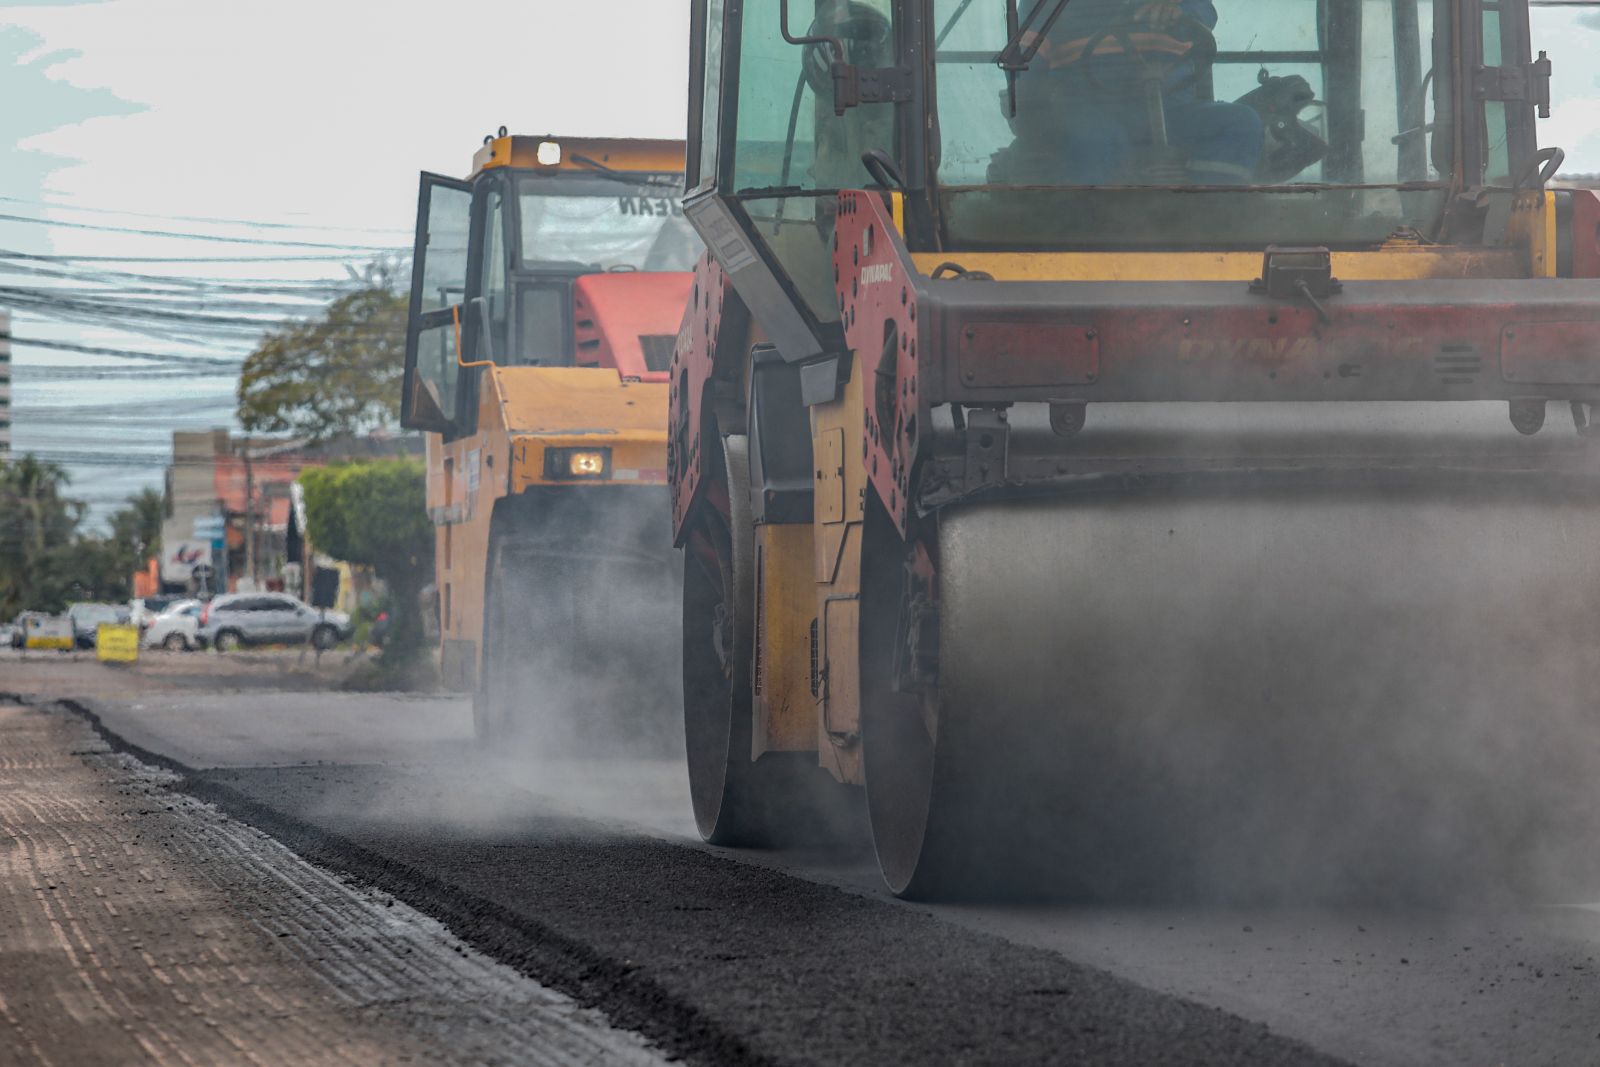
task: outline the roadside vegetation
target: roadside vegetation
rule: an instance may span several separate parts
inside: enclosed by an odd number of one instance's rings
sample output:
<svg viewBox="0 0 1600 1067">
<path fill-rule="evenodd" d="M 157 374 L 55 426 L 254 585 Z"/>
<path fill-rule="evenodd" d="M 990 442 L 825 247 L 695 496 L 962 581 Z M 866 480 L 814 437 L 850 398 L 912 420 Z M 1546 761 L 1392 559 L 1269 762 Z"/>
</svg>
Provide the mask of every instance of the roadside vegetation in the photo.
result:
<svg viewBox="0 0 1600 1067">
<path fill-rule="evenodd" d="M 382 661 L 384 672 L 396 679 L 416 677 L 423 641 L 421 594 L 433 573 L 434 531 L 426 512 L 424 467 L 419 460 L 408 458 L 342 464 L 303 471 L 299 480 L 304 490 L 309 540 L 319 551 L 350 563 L 370 567 L 387 588 L 390 625 L 384 640 Z"/>
<path fill-rule="evenodd" d="M 371 264 L 360 278 L 364 286 L 336 299 L 319 316 L 270 332 L 243 365 L 238 391 L 237 416 L 246 433 L 287 434 L 313 444 L 397 426 L 403 373 L 409 263 L 402 258 Z M 375 687 L 407 686 L 425 681 L 421 592 L 432 577 L 434 533 L 426 512 L 424 466 L 414 459 L 349 462 L 302 472 L 309 540 L 318 552 L 354 565 L 370 567 L 387 588 L 383 609 L 389 618 Z M 364 639 L 373 619 L 358 618 L 359 633 Z"/>
<path fill-rule="evenodd" d="M 126 505 L 110 516 L 106 533 L 93 533 L 82 529 L 88 505 L 70 495 L 70 478 L 61 466 L 25 454 L 8 461 L 0 460 L 0 620 L 8 620 L 24 609 L 57 613 L 74 601 L 121 602 L 130 598 L 133 572 L 158 548 L 165 507 L 161 492 L 148 488 L 128 498 Z"/>
</svg>

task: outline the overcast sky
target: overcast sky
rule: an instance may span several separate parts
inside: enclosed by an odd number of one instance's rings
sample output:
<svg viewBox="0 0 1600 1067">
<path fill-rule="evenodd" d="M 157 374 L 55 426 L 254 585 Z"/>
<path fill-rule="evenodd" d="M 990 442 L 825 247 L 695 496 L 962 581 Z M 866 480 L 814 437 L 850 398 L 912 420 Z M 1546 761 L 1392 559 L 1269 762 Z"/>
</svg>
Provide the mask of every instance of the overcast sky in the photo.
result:
<svg viewBox="0 0 1600 1067">
<path fill-rule="evenodd" d="M 303 225 L 298 240 L 409 246 L 418 170 L 464 174 L 482 137 L 503 124 L 515 132 L 681 137 L 685 124 L 688 0 L 460 0 L 428 4 L 343 0 L 109 0 L 14 4 L 0 0 L 0 198 L 0 213 L 71 222 L 261 238 L 285 234 L 175 220 L 169 216 L 206 216 Z M 74 465 L 75 490 L 93 502 L 99 515 L 141 485 L 159 485 L 171 430 L 229 423 L 235 380 L 225 373 L 197 380 L 48 381 L 28 366 L 105 363 L 105 358 L 17 348 L 16 445 L 64 454 L 88 448 L 138 460 L 140 466 Z M 1541 125 L 1541 141 L 1569 149 L 1568 172 L 1600 172 L 1600 17 L 1593 10 L 1540 10 L 1534 38 L 1555 58 L 1556 117 Z M 188 256 L 274 250 L 0 221 L 0 249 L 73 255 Z M 166 342 L 20 316 L 15 332 L 30 337 L 140 349 Z M 302 277 L 343 269 L 337 264 L 122 267 L 224 279 Z M 159 218 L 95 214 L 85 209 L 120 210 Z"/>
<path fill-rule="evenodd" d="M 0 1 L 0 198 L 0 212 L 74 223 L 409 247 L 419 170 L 464 174 L 482 137 L 503 125 L 517 133 L 683 137 L 687 80 L 687 0 L 460 0 L 431 4 L 376 3 L 371 0 L 113 0 L 12 4 Z M 97 517 L 142 485 L 159 485 L 171 429 L 229 424 L 235 380 L 227 374 L 190 380 L 45 381 L 29 365 L 106 364 L 105 358 L 17 347 L 15 445 L 61 454 L 90 450 L 152 457 L 139 468 L 70 463 L 76 493 L 92 501 Z M 72 255 L 196 256 L 280 251 L 0 221 L 0 249 Z M 165 266 L 119 265 L 119 269 L 218 278 L 339 276 L 338 263 Z M 17 336 L 121 347 L 164 347 L 157 341 L 19 315 Z M 152 216 L 204 216 L 305 225 L 306 232 L 261 231 L 183 221 L 97 214 L 81 209 L 109 209 Z"/>
<path fill-rule="evenodd" d="M 504 124 L 514 132 L 682 137 L 685 123 L 687 71 L 687 3 L 682 0 L 452 0 L 448 3 L 375 3 L 370 0 L 109 0 L 105 2 L 3 7 L 9 45 L 44 78 L 76 90 L 51 93 L 29 123 L 42 130 L 20 145 L 26 152 L 57 157 L 45 187 L 70 200 L 158 213 L 280 218 L 367 227 L 410 227 L 419 169 L 464 173 L 480 137 Z"/>
</svg>

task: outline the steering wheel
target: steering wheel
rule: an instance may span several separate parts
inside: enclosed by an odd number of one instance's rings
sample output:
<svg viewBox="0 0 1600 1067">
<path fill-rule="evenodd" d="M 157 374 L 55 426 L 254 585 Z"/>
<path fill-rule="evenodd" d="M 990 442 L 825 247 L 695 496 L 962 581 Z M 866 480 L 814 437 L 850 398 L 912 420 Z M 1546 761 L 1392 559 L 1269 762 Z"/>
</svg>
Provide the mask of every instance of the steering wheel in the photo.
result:
<svg viewBox="0 0 1600 1067">
<path fill-rule="evenodd" d="M 1108 41 L 1115 43 L 1120 50 L 1105 55 L 1130 55 L 1140 64 L 1141 74 L 1149 74 L 1150 55 L 1161 55 L 1165 64 L 1175 66 L 1181 62 L 1192 63 L 1193 71 L 1173 83 L 1162 80 L 1165 91 L 1185 90 L 1195 84 L 1214 60 L 1218 51 L 1216 39 L 1210 28 L 1191 16 L 1182 15 L 1157 31 L 1148 24 L 1131 19 L 1090 36 L 1079 56 L 1067 65 L 1086 62 L 1099 57 L 1101 47 Z M 1138 47 L 1137 37 L 1163 36 L 1180 43 L 1189 43 L 1192 47 L 1181 54 L 1162 53 L 1158 50 Z M 1096 88 L 1104 89 L 1090 69 L 1086 68 L 1085 75 Z"/>
</svg>

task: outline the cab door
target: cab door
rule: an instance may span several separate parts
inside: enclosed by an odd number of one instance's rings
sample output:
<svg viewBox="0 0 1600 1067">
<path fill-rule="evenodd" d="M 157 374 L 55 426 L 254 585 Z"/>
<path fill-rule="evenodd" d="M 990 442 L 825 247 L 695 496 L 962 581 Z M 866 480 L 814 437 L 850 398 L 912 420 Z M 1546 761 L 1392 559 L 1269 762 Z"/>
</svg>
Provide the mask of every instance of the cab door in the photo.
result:
<svg viewBox="0 0 1600 1067">
<path fill-rule="evenodd" d="M 461 337 L 468 320 L 463 305 L 467 293 L 472 222 L 472 186 L 467 182 L 424 172 L 421 178 L 414 257 L 401 418 L 403 427 L 452 435 L 462 425 L 466 402 L 461 354 Z"/>
</svg>

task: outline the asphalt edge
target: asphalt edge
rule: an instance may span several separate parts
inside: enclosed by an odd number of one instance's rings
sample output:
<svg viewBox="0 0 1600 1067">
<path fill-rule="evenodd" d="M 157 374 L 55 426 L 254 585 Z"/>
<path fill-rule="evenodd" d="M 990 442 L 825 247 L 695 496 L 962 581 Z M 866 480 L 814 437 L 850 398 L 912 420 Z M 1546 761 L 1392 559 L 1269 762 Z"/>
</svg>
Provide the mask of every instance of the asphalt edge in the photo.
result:
<svg viewBox="0 0 1600 1067">
<path fill-rule="evenodd" d="M 440 922 L 466 945 L 529 978 L 603 1014 L 612 1026 L 639 1033 L 670 1057 L 690 1063 L 735 1067 L 777 1067 L 783 1062 L 758 1053 L 651 980 L 637 976 L 630 965 L 606 957 L 583 944 L 483 898 L 446 885 L 412 867 L 373 853 L 349 840 L 259 804 L 233 788 L 206 779 L 188 765 L 127 740 L 107 726 L 92 706 L 82 701 L 0 692 L 0 700 L 42 710 L 57 710 L 78 716 L 115 752 L 178 776 L 172 788 L 211 804 L 229 815 L 270 835 L 306 861 L 386 893 Z"/>
</svg>

